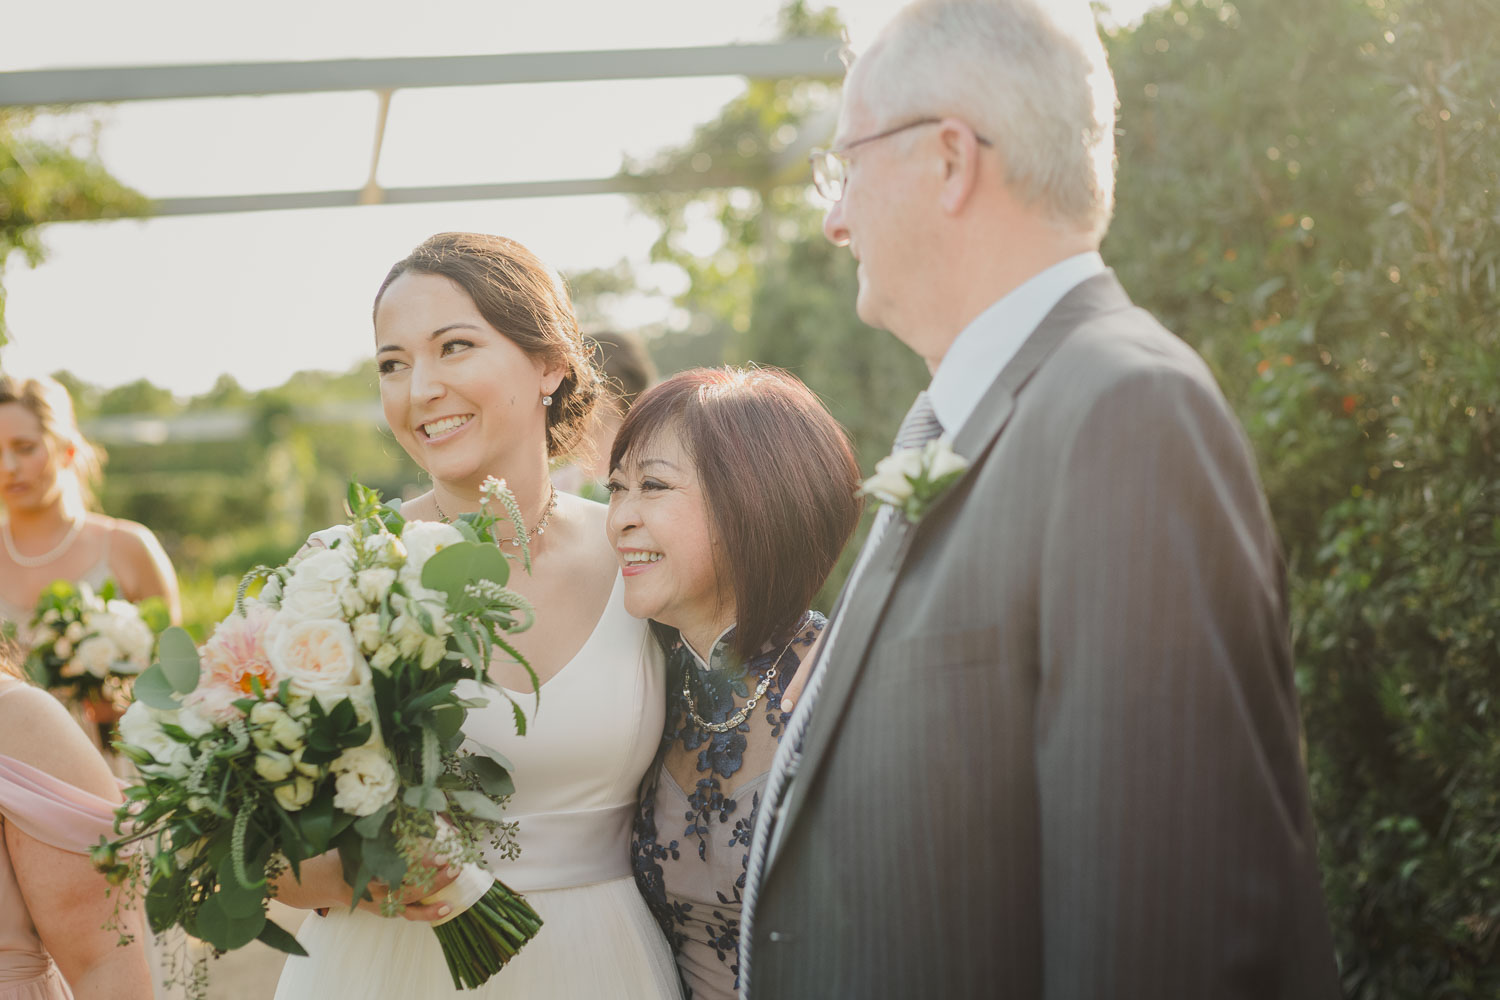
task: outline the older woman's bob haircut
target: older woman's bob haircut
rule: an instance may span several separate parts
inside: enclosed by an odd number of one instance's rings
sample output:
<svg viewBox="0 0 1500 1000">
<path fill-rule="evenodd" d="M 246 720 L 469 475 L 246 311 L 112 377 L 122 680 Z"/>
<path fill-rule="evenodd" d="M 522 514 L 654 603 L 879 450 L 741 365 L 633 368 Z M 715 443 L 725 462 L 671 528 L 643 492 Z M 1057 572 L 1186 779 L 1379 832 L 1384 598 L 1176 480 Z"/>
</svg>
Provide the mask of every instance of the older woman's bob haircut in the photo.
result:
<svg viewBox="0 0 1500 1000">
<path fill-rule="evenodd" d="M 812 391 L 793 375 L 779 369 L 724 367 L 683 371 L 643 393 L 626 416 L 612 447 L 609 464 L 613 470 L 640 453 L 662 430 L 674 430 L 696 466 L 721 560 L 715 574 L 729 577 L 736 608 L 734 651 L 744 661 L 795 626 L 826 579 L 855 526 L 860 512 L 858 465 L 846 434 Z"/>
</svg>

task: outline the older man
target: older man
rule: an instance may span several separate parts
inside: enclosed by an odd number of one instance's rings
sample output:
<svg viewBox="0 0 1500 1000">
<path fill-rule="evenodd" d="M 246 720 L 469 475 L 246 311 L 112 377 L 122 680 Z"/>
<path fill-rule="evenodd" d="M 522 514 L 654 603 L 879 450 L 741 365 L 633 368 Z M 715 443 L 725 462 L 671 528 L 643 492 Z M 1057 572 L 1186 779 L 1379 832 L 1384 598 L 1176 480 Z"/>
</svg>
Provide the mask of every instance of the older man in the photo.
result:
<svg viewBox="0 0 1500 1000">
<path fill-rule="evenodd" d="M 742 940 L 741 991 L 754 998 L 974 997 L 1219 1000 L 1336 997 L 1334 958 L 1319 886 L 1290 657 L 1283 563 L 1246 442 L 1203 361 L 1128 298 L 1096 252 L 1111 211 L 1114 87 L 1086 2 L 1062 0 L 928 0 L 907 6 L 851 68 L 833 150 L 815 158 L 815 181 L 833 203 L 824 232 L 859 260 L 858 314 L 914 349 L 935 372 L 898 434 L 898 450 L 943 434 L 966 471 L 906 496 L 895 488 L 849 581 L 825 649 L 773 769 L 752 848 Z"/>
</svg>

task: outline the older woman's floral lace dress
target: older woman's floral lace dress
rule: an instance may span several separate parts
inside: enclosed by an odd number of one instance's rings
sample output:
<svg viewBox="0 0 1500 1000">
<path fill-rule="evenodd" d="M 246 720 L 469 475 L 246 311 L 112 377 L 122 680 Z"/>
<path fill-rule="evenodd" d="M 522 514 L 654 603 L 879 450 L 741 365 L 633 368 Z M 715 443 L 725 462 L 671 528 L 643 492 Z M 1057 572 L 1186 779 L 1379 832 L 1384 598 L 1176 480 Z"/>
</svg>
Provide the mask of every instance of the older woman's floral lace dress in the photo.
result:
<svg viewBox="0 0 1500 1000">
<path fill-rule="evenodd" d="M 820 613 L 808 611 L 793 630 L 775 637 L 740 671 L 731 650 L 733 628 L 718 639 L 707 665 L 673 632 L 667 646 L 667 709 L 662 743 L 655 763 L 643 783 L 632 846 L 636 882 L 672 945 L 688 996 L 701 1000 L 736 997 L 738 985 L 739 916 L 753 828 L 770 765 L 790 714 L 780 710 L 781 694 L 827 621 Z M 696 723 L 684 704 L 683 678 L 686 674 L 694 709 L 707 722 L 723 722 L 741 708 L 773 665 L 777 671 L 752 713 L 734 730 L 717 734 Z"/>
</svg>

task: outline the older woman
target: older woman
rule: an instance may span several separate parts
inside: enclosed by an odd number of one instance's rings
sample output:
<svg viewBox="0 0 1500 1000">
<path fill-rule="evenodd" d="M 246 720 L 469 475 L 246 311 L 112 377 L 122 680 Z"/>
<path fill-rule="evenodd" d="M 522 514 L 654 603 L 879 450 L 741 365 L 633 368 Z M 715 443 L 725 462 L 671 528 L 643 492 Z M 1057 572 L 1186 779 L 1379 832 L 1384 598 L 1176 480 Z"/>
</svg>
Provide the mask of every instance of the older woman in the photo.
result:
<svg viewBox="0 0 1500 1000">
<path fill-rule="evenodd" d="M 626 610 L 653 621 L 668 652 L 667 715 L 656 767 L 644 783 L 633 848 L 637 883 L 671 941 L 686 988 L 698 999 L 735 997 L 741 888 L 761 791 L 789 715 L 781 696 L 826 622 L 808 607 L 857 523 L 858 466 L 843 430 L 806 386 L 780 370 L 723 368 L 684 371 L 645 393 L 627 415 L 612 449 L 608 530 L 623 568 Z"/>
<path fill-rule="evenodd" d="M 104 929 L 115 910 L 107 882 L 89 863 L 88 849 L 111 830 L 119 791 L 105 764 L 61 706 L 47 694 L 26 684 L 6 650 L 0 650 L 0 1000 L 104 1000 L 147 1000 L 153 992 L 135 911 L 123 911 L 124 928 L 138 937 L 131 945 L 119 946 L 120 932 Z"/>
</svg>

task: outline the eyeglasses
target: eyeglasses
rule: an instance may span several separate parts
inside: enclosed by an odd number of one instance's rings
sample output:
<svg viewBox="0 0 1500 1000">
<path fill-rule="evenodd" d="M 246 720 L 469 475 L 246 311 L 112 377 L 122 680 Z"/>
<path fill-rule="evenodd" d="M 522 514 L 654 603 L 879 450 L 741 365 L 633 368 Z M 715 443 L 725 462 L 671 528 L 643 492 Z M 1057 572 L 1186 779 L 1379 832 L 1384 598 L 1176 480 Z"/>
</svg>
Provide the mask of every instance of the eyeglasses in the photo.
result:
<svg viewBox="0 0 1500 1000">
<path fill-rule="evenodd" d="M 822 197 L 835 203 L 842 199 L 846 187 L 849 161 L 847 154 L 856 147 L 920 126 L 940 123 L 944 119 L 937 117 L 924 117 L 848 143 L 840 149 L 833 150 L 817 148 L 808 153 L 815 188 Z M 987 147 L 993 146 L 990 141 L 976 133 L 976 142 Z"/>
</svg>

